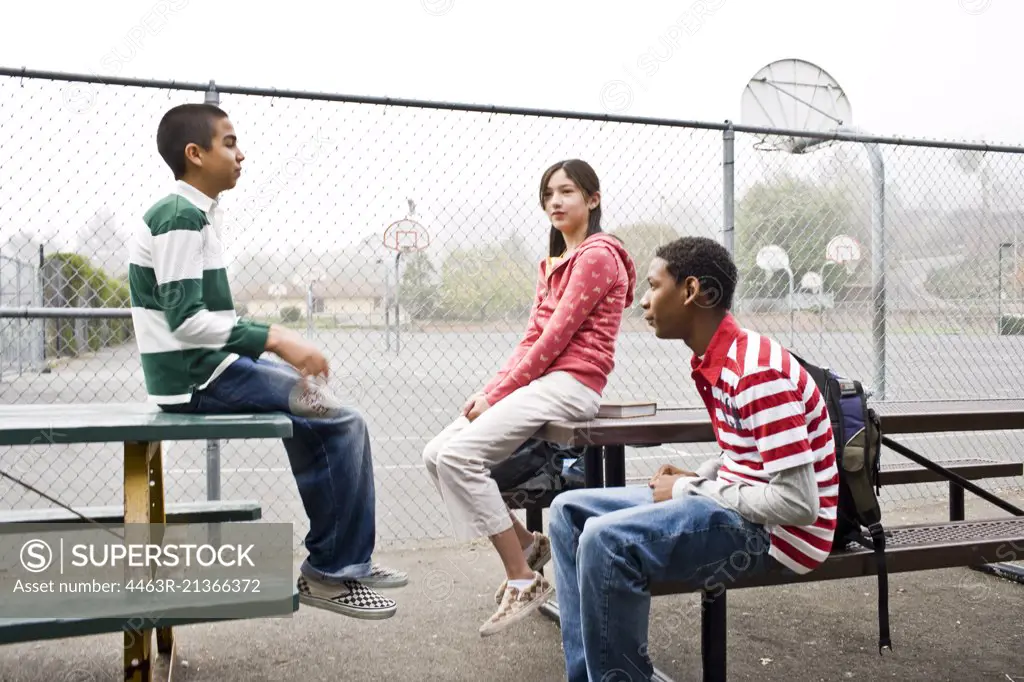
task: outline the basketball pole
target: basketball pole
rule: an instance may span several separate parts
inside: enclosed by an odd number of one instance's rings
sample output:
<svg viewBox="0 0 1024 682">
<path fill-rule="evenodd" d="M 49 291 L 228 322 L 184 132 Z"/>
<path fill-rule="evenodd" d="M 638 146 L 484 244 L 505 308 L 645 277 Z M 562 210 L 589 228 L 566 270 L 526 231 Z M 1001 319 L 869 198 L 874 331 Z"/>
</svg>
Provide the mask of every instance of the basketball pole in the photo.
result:
<svg viewBox="0 0 1024 682">
<path fill-rule="evenodd" d="M 734 219 L 735 203 L 734 187 L 735 177 L 735 160 L 734 155 L 735 133 L 732 122 L 728 121 L 728 126 L 723 132 L 723 244 L 731 256 L 735 256 L 735 223 Z"/>
<path fill-rule="evenodd" d="M 886 323 L 887 311 L 885 270 L 886 266 L 885 249 L 885 176 L 884 159 L 876 143 L 862 143 L 868 153 L 872 171 L 873 186 L 872 199 L 872 284 L 873 306 L 873 343 L 875 358 L 875 392 L 873 397 L 879 400 L 884 400 L 886 391 Z M 837 132 L 864 135 L 864 131 L 850 126 L 840 126 Z"/>
<path fill-rule="evenodd" d="M 396 348 L 396 355 L 400 354 L 400 293 L 401 289 L 400 274 L 400 258 L 402 254 L 402 250 L 398 249 L 396 253 L 395 262 L 395 326 Z"/>
<path fill-rule="evenodd" d="M 383 259 L 378 259 L 377 263 L 383 265 L 385 291 L 384 289 L 384 307 L 386 351 L 390 351 L 390 309 L 391 289 L 388 265 Z"/>
</svg>

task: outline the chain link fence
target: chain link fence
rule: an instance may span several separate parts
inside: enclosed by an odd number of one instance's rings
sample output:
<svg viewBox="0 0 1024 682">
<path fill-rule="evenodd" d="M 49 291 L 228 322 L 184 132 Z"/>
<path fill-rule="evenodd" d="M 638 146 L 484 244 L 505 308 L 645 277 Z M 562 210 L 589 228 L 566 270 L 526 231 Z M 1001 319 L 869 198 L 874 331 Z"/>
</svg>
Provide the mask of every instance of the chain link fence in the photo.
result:
<svg viewBox="0 0 1024 682">
<path fill-rule="evenodd" d="M 0 319 L 0 381 L 27 373 L 41 370 L 43 366 L 43 328 L 40 320 L 24 319 Z M 6 255 L 0 249 L 0 307 L 38 306 L 42 304 L 40 270 L 30 262 Z"/>
<path fill-rule="evenodd" d="M 141 371 L 125 310 L 125 243 L 146 209 L 169 189 L 171 177 L 155 149 L 156 124 L 167 108 L 186 101 L 216 101 L 230 114 L 246 158 L 239 187 L 222 197 L 233 295 L 240 315 L 294 327 L 318 343 L 332 361 L 332 386 L 367 417 L 373 438 L 381 544 L 406 546 L 449 536 L 444 511 L 421 466 L 422 448 L 501 364 L 524 330 L 532 298 L 537 261 L 546 254 L 548 224 L 539 205 L 539 176 L 555 160 L 576 157 L 589 161 L 600 175 L 605 228 L 625 241 L 640 271 L 637 301 L 647 288 L 643 276 L 657 246 L 679 235 L 703 235 L 726 241 L 742 272 L 734 310 L 744 325 L 774 336 L 812 360 L 860 378 L 883 400 L 1015 398 L 1024 394 L 1024 273 L 1016 242 L 1024 191 L 1024 148 L 844 137 L 803 155 L 759 150 L 766 133 L 730 125 L 489 107 L 0 70 L 0 250 L 42 248 L 49 267 L 46 308 L 94 308 L 93 313 L 46 336 L 47 373 L 25 371 L 0 386 L 2 403 L 145 400 Z M 259 499 L 267 520 L 294 522 L 297 542 L 306 530 L 305 516 L 280 442 L 168 443 L 168 500 L 206 499 L 214 486 L 222 499 Z M 607 400 L 655 399 L 663 406 L 700 406 L 689 376 L 687 348 L 654 339 L 637 306 L 625 315 Z M 73 505 L 120 503 L 120 450 L 99 444 L 73 447 L 57 469 L 46 456 L 9 448 L 0 463 Z M 934 456 L 1020 459 L 1011 434 L 920 436 L 922 449 Z M 627 449 L 627 474 L 642 479 L 666 461 L 690 465 L 713 453 L 708 446 Z M 946 489 L 939 484 L 882 490 L 889 500 L 935 497 Z M 43 506 L 45 502 L 3 482 L 0 499 L 7 508 Z M 986 481 L 986 486 L 1021 488 L 1020 480 Z M 216 483 L 209 483 L 207 461 L 220 467 Z M 116 308 L 121 319 L 96 317 Z"/>
</svg>

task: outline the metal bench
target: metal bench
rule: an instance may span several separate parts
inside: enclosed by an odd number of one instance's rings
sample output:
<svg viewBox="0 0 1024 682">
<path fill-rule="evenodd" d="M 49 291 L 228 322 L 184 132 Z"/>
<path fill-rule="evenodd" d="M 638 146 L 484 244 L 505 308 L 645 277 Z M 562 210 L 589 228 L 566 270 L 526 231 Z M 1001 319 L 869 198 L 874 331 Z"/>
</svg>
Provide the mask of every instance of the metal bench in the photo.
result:
<svg viewBox="0 0 1024 682">
<path fill-rule="evenodd" d="M 255 501 L 198 501 L 169 504 L 165 507 L 165 522 L 169 524 L 192 523 L 213 523 L 255 521 L 262 518 L 261 505 Z M 44 508 L 37 509 L 0 510 L 0 533 L 4 533 L 4 524 L 48 523 L 89 523 L 79 516 L 61 508 Z M 122 506 L 82 507 L 75 510 L 89 519 L 101 524 L 122 524 L 124 519 L 124 510 Z M 16 529 L 10 529 L 14 532 L 22 532 Z"/>
<path fill-rule="evenodd" d="M 886 527 L 886 573 L 892 573 L 958 567 L 970 567 L 1024 582 L 1022 569 L 1005 562 L 1024 560 L 1024 517 L 1022 511 L 970 482 L 975 479 L 1020 475 L 1024 464 L 961 459 L 940 461 L 943 466 L 963 479 L 963 485 L 950 480 L 950 523 Z M 586 487 L 626 485 L 624 447 L 680 443 L 714 442 L 714 432 L 705 408 L 661 409 L 655 416 L 630 419 L 597 419 L 586 422 L 550 422 L 532 437 L 571 447 L 585 446 Z M 945 481 L 946 477 L 932 468 L 936 464 L 891 439 L 894 434 L 1024 430 L 1024 399 L 973 401 L 924 401 L 873 405 L 882 420 L 883 445 L 911 461 L 895 463 L 883 456 L 882 485 Z M 873 551 L 858 547 L 837 553 L 809 575 L 797 577 L 774 571 L 753 581 L 717 584 L 714 595 L 708 590 L 670 583 L 650 585 L 651 596 L 702 591 L 702 645 L 703 681 L 726 680 L 726 621 L 725 598 L 728 589 L 831 580 L 878 575 Z M 1018 517 L 979 521 L 963 521 L 963 494 L 966 489 Z M 509 496 L 534 508 L 533 521 L 539 529 L 542 497 L 515 496 L 514 490 Z M 541 613 L 558 620 L 557 604 L 550 602 L 541 607 Z M 666 682 L 670 679 L 657 670 L 653 679 Z"/>
<path fill-rule="evenodd" d="M 887 574 L 970 566 L 992 562 L 1024 560 L 1024 517 L 989 520 L 907 525 L 890 527 L 886 543 Z M 821 566 L 807 575 L 793 575 L 776 569 L 753 579 L 730 581 L 726 578 L 709 590 L 673 582 L 653 583 L 649 586 L 652 597 L 702 591 L 701 655 L 705 682 L 725 680 L 727 655 L 726 598 L 727 590 L 864 577 L 877 575 L 874 552 L 858 545 L 852 545 L 844 551 L 834 554 Z M 544 606 L 545 615 L 558 620 L 557 604 Z M 663 672 L 656 670 L 653 679 L 657 682 L 672 682 Z"/>
<path fill-rule="evenodd" d="M 1024 560 L 1024 517 L 975 521 L 958 521 L 942 524 L 921 524 L 891 527 L 886 542 L 886 569 L 888 574 L 981 565 L 996 561 L 1003 562 Z M 833 555 L 819 568 L 807 575 L 795 576 L 773 571 L 754 579 L 723 584 L 717 595 L 703 591 L 701 628 L 703 679 L 707 682 L 725 681 L 727 666 L 727 632 L 726 595 L 728 590 L 775 585 L 816 582 L 878 575 L 874 552 L 863 547 L 855 546 Z M 669 582 L 650 585 L 652 597 L 697 591 L 688 586 Z M 656 682 L 672 682 L 659 670 L 653 678 Z"/>
</svg>

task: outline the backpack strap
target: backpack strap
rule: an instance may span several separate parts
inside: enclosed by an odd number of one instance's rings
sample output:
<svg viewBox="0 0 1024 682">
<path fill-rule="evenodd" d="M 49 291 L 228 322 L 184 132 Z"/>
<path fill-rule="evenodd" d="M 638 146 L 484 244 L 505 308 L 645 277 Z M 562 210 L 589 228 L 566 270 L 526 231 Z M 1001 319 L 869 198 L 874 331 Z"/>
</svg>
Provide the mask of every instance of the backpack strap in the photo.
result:
<svg viewBox="0 0 1024 682">
<path fill-rule="evenodd" d="M 890 636 L 888 604 L 888 588 L 887 567 L 884 553 L 885 549 L 885 533 L 881 523 L 873 523 L 868 529 L 871 535 L 877 567 L 878 593 L 879 643 L 879 650 L 880 656 L 883 649 L 887 648 L 892 652 L 893 648 Z"/>
<path fill-rule="evenodd" d="M 860 531 L 852 531 L 844 540 L 852 541 L 868 549 L 873 550 L 876 561 L 876 568 L 878 587 L 879 651 L 880 655 L 883 649 L 893 650 L 890 634 L 888 602 L 888 585 L 887 566 L 885 556 L 885 530 L 879 521 L 869 526 L 870 542 L 864 537 Z"/>
</svg>

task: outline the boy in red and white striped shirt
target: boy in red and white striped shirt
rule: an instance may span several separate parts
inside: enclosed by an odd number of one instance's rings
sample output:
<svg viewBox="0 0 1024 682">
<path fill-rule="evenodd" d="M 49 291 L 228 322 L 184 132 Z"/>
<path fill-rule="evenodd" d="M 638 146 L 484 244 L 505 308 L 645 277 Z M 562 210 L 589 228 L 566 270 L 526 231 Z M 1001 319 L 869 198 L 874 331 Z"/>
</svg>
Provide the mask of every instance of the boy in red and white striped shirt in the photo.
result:
<svg viewBox="0 0 1024 682">
<path fill-rule="evenodd" d="M 722 454 L 690 472 L 665 464 L 646 486 L 567 491 L 554 499 L 550 526 L 563 641 L 569 682 L 601 679 L 614 670 L 638 671 L 648 680 L 653 670 L 646 650 L 651 581 L 684 581 L 706 591 L 779 565 L 795 573 L 806 573 L 821 565 L 832 549 L 839 484 L 833 436 L 824 400 L 811 377 L 780 343 L 740 327 L 729 311 L 738 275 L 728 250 L 710 238 L 686 237 L 660 247 L 647 272 L 650 289 L 640 303 L 658 338 L 681 339 L 692 350 L 691 374 L 711 418 Z"/>
</svg>

